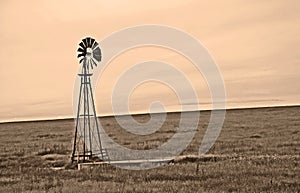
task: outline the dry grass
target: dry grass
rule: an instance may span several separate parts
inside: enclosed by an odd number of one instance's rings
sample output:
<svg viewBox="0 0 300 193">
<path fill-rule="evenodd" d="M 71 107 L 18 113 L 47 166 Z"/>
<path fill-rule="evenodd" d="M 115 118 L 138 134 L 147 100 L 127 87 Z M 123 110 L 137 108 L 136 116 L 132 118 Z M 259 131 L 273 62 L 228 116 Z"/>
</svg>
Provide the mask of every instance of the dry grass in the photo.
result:
<svg viewBox="0 0 300 193">
<path fill-rule="evenodd" d="M 231 110 L 227 112 L 225 124 L 218 140 L 206 157 L 190 156 L 196 155 L 204 132 L 208 123 L 210 112 L 201 112 L 201 122 L 193 142 L 173 163 L 159 168 L 142 171 L 130 171 L 112 167 L 101 167 L 79 171 L 70 169 L 66 170 L 59 170 L 64 166 L 68 165 L 70 152 L 71 153 L 74 124 L 73 120 L 10 123 L 0 124 L 0 192 L 135 192 L 231 192 L 235 191 L 242 192 L 300 192 L 300 113 L 300 107 L 288 107 L 284 108 L 270 108 L 239 110 Z M 178 125 L 179 114 L 170 113 L 163 127 L 158 132 L 148 136 L 138 137 L 121 129 L 112 117 L 101 118 L 101 122 L 105 129 L 116 142 L 133 149 L 146 149 L 157 147 L 173 135 Z M 146 121 L 149 117 L 142 115 L 134 118 L 141 122 Z"/>
</svg>

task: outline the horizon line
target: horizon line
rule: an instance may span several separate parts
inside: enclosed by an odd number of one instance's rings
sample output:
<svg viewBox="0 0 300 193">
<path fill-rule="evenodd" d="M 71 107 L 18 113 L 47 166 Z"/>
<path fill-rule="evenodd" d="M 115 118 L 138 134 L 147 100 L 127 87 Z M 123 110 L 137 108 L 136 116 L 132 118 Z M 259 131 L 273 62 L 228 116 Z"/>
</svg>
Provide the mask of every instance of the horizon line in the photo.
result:
<svg viewBox="0 0 300 193">
<path fill-rule="evenodd" d="M 171 113 L 189 112 L 204 111 L 208 111 L 229 110 L 233 110 L 252 109 L 273 108 L 292 107 L 300 107 L 300 104 L 288 104 L 286 105 L 277 105 L 263 106 L 243 107 L 233 107 L 222 109 L 202 109 L 204 110 L 198 109 L 199 110 L 182 111 L 178 110 L 178 111 L 156 112 L 151 113 L 141 112 L 140 112 L 128 114 L 106 114 L 97 116 L 97 118 L 111 117 L 120 116 L 126 116 L 145 115 L 152 114 Z M 32 122 L 53 121 L 75 119 L 77 119 L 74 117 L 66 117 L 68 116 L 61 118 L 58 117 L 54 118 L 48 117 L 50 118 L 32 119 L 16 120 L 0 121 L 0 124 L 9 123 L 13 123 Z"/>
</svg>

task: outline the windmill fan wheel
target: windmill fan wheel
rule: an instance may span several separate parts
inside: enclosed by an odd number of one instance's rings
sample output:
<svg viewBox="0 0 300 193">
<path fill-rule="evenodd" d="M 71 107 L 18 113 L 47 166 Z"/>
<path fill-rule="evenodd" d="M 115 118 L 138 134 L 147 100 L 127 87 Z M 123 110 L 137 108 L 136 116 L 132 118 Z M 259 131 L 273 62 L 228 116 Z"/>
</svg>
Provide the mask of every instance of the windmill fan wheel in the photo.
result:
<svg viewBox="0 0 300 193">
<path fill-rule="evenodd" d="M 78 53 L 77 58 L 79 59 L 79 63 L 87 66 L 87 68 L 91 67 L 93 70 L 93 67 L 97 66 L 101 60 L 101 51 L 99 47 L 99 44 L 92 38 L 88 37 L 84 39 L 83 38 L 79 45 L 79 47 L 77 51 Z"/>
</svg>

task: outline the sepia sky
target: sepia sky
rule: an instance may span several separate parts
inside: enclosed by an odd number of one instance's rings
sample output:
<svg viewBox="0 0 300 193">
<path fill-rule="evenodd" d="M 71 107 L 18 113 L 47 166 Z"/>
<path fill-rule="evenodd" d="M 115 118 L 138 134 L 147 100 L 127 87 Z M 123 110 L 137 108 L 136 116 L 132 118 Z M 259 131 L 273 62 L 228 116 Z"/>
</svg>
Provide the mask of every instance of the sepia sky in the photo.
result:
<svg viewBox="0 0 300 193">
<path fill-rule="evenodd" d="M 271 0 L 267 1 L 255 0 L 251 1 L 235 0 L 222 1 L 216 0 L 209 1 L 189 0 L 182 1 L 170 0 L 160 0 L 144 1 L 140 0 L 90 1 L 71 0 L 67 1 L 49 0 L 30 0 L 26 1 L 6 0 L 0 0 L 0 9 L 0 122 L 4 121 L 72 117 L 72 98 L 74 82 L 79 67 L 76 52 L 78 44 L 83 37 L 91 36 L 99 41 L 114 32 L 127 27 L 145 24 L 153 24 L 166 25 L 183 30 L 199 40 L 209 51 L 218 65 L 223 77 L 227 94 L 227 108 L 300 104 L 300 1 L 296 0 Z M 122 72 L 133 64 L 147 60 L 160 60 L 173 64 L 187 75 L 195 87 L 200 103 L 200 109 L 210 109 L 210 96 L 205 80 L 184 57 L 170 50 L 156 47 L 144 47 L 127 51 L 112 61 L 99 81 L 96 91 L 97 111 L 99 115 L 111 114 L 111 108 L 110 99 L 115 81 Z M 130 97 L 130 108 L 132 112 L 148 112 L 150 103 L 157 100 L 163 101 L 168 111 L 178 110 L 180 103 L 172 90 L 164 85 L 154 82 L 148 82 L 137 87 Z M 157 72 L 165 77 L 169 72 Z"/>
</svg>

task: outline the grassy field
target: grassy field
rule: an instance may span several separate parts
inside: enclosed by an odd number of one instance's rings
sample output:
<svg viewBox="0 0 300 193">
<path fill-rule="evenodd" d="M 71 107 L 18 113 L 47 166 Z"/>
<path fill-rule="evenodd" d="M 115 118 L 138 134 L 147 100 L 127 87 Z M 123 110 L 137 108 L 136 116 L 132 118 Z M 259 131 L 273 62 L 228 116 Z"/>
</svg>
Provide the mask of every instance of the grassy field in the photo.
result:
<svg viewBox="0 0 300 193">
<path fill-rule="evenodd" d="M 189 193 L 200 192 L 300 192 L 300 107 L 278 107 L 276 108 L 268 108 L 228 110 L 222 131 L 216 143 L 210 151 L 208 158 L 204 159 L 189 158 L 178 160 L 174 163 L 150 170 L 136 171 L 125 170 L 111 166 L 80 170 L 62 168 L 69 165 L 74 131 L 74 120 L 41 121 L 37 122 L 4 123 L 0 124 L 0 192 L 67 192 L 71 193 L 82 192 L 181 192 Z M 170 112 L 163 127 L 157 132 L 148 136 L 138 137 L 125 131 L 120 128 L 113 117 L 100 118 L 102 126 L 116 142 L 133 149 L 148 149 L 157 147 L 173 135 L 179 123 L 180 114 Z M 192 143 L 181 155 L 197 155 L 199 146 L 210 116 L 210 111 L 201 112 L 200 124 Z M 137 121 L 144 122 L 150 118 L 146 115 L 139 115 L 134 117 Z"/>
</svg>

